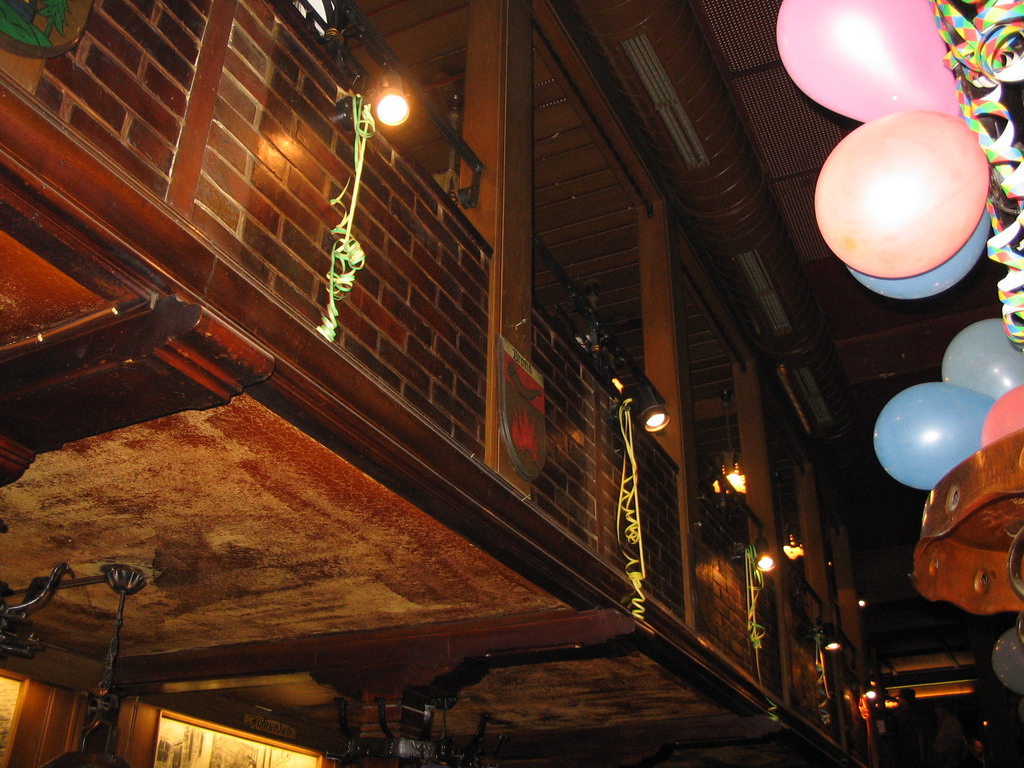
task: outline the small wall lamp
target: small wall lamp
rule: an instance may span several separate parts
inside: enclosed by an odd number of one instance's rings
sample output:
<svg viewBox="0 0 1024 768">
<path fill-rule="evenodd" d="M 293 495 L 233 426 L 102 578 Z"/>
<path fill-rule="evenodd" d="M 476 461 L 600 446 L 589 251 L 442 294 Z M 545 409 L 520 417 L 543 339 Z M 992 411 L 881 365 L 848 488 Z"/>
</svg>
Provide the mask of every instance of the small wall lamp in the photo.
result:
<svg viewBox="0 0 1024 768">
<path fill-rule="evenodd" d="M 372 94 L 372 99 L 377 120 L 384 125 L 395 126 L 403 124 L 408 118 L 410 114 L 410 104 L 400 76 L 391 68 L 385 70 L 379 78 Z"/>
<path fill-rule="evenodd" d="M 768 572 L 774 569 L 776 564 L 774 557 L 771 552 L 766 538 L 762 536 L 758 538 L 755 544 L 756 562 L 757 569 L 763 572 Z"/>
<path fill-rule="evenodd" d="M 822 648 L 827 651 L 834 652 L 842 649 L 842 642 L 839 634 L 836 630 L 835 625 L 831 623 L 825 623 L 817 632 Z"/>
<path fill-rule="evenodd" d="M 649 382 L 643 382 L 636 386 L 634 395 L 642 424 L 647 432 L 659 432 L 668 425 L 670 418 L 666 409 L 664 399 L 657 393 Z"/>
</svg>

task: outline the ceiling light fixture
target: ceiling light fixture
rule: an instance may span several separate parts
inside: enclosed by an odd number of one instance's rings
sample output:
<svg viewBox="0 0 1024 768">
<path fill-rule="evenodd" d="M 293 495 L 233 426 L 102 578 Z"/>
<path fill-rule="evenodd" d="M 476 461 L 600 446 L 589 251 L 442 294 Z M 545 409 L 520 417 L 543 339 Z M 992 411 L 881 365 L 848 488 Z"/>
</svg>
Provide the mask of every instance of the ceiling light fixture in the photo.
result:
<svg viewBox="0 0 1024 768">
<path fill-rule="evenodd" d="M 132 768 L 125 760 L 115 754 L 117 738 L 117 719 L 119 708 L 119 698 L 113 691 L 113 676 L 120 643 L 120 631 L 123 624 L 124 605 L 127 596 L 135 594 L 145 587 L 147 582 L 141 571 L 128 565 L 111 565 L 105 572 L 105 582 L 120 597 L 115 617 L 113 633 L 104 663 L 104 675 L 101 680 L 96 694 L 90 694 L 86 710 L 90 719 L 81 727 L 79 747 L 77 751 L 64 753 L 44 764 L 41 768 Z M 101 752 L 89 747 L 105 729 L 106 736 Z"/>
<path fill-rule="evenodd" d="M 791 532 L 788 536 L 788 541 L 783 546 L 783 553 L 791 560 L 795 560 L 804 556 L 805 551 L 803 546 L 796 534 Z"/>
<path fill-rule="evenodd" d="M 639 36 L 621 41 L 622 47 L 654 105 L 665 127 L 688 169 L 709 166 L 709 159 L 693 123 L 681 104 L 676 90 L 647 36 L 642 32 Z"/>
<path fill-rule="evenodd" d="M 744 494 L 747 492 L 745 475 L 740 465 L 739 452 L 733 450 L 731 423 L 731 408 L 732 390 L 727 388 L 722 390 L 721 397 L 725 418 L 725 427 L 727 443 L 727 451 L 721 456 L 721 473 L 733 491 Z"/>
</svg>

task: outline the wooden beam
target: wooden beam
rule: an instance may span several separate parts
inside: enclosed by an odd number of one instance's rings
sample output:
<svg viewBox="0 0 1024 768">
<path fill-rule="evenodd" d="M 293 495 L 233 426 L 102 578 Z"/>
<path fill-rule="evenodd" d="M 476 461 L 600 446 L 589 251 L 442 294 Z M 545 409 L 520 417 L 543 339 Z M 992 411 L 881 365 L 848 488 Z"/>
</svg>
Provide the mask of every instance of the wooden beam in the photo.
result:
<svg viewBox="0 0 1024 768">
<path fill-rule="evenodd" d="M 168 690 L 157 684 L 174 682 L 173 690 L 179 691 L 193 684 L 196 689 L 231 686 L 227 679 L 285 674 L 301 671 L 312 672 L 319 681 L 332 683 L 347 690 L 379 685 L 397 669 L 405 672 L 404 686 L 423 685 L 460 665 L 465 659 L 539 653 L 559 649 L 597 645 L 633 632 L 635 624 L 631 618 L 617 610 L 557 611 L 431 626 L 341 634 L 124 658 L 118 662 L 118 685 L 149 691 Z"/>
<path fill-rule="evenodd" d="M 67 321 L 63 325 L 0 347 L 0 415 L 6 439 L 36 453 L 54 449 L 70 441 L 189 408 L 200 408 L 226 403 L 248 385 L 267 377 L 273 369 L 273 359 L 267 352 L 214 317 L 207 309 L 167 296 L 151 304 L 138 300 L 126 306 L 109 308 Z"/>
<path fill-rule="evenodd" d="M 237 0 L 222 0 L 211 5 L 209 18 L 205 26 L 195 73 L 170 176 L 170 181 L 166 196 L 169 204 L 183 215 L 191 216 L 207 147 L 222 74 L 233 27 Z"/>
<path fill-rule="evenodd" d="M 515 0 L 471 0 L 469 37 L 466 66 L 463 135 L 470 146 L 474 147 L 485 167 L 481 180 L 478 207 L 466 210 L 466 216 L 493 248 L 489 292 L 487 415 L 485 430 L 486 462 L 526 494 L 530 484 L 518 475 L 504 447 L 499 421 L 501 370 L 500 338 L 506 338 L 528 361 L 532 359 L 532 41 L 529 5 Z"/>
</svg>

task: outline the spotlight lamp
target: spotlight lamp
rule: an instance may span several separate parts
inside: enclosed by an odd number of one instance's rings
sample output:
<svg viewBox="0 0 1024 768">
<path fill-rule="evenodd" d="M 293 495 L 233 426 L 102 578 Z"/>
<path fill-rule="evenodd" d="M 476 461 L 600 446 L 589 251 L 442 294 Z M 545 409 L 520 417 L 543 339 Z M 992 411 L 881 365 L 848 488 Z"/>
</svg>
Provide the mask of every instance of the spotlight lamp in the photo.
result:
<svg viewBox="0 0 1024 768">
<path fill-rule="evenodd" d="M 771 552 L 766 538 L 762 536 L 758 538 L 755 544 L 756 560 L 757 569 L 763 572 L 769 572 L 774 569 L 776 564 L 774 557 Z"/>
<path fill-rule="evenodd" d="M 378 80 L 374 95 L 374 110 L 377 120 L 381 123 L 388 126 L 395 126 L 403 124 L 410 115 L 410 105 L 400 77 L 394 70 L 388 68 L 382 74 Z"/>
<path fill-rule="evenodd" d="M 829 623 L 825 623 L 818 632 L 822 648 L 826 651 L 835 652 L 842 649 L 842 642 L 839 634 L 833 624 Z"/>
<path fill-rule="evenodd" d="M 647 432 L 658 432 L 665 428 L 670 420 L 664 399 L 657 393 L 649 382 L 643 382 L 637 386 L 634 396 L 642 424 Z"/>
</svg>

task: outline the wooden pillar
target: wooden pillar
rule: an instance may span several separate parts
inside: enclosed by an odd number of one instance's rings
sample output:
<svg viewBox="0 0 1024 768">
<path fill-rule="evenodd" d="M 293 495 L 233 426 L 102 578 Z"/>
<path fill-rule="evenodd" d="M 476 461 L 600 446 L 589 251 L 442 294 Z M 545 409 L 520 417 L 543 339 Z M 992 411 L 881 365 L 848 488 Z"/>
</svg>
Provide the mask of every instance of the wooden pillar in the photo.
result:
<svg viewBox="0 0 1024 768">
<path fill-rule="evenodd" d="M 822 530 L 821 511 L 819 507 L 813 465 L 804 464 L 795 478 L 797 500 L 800 524 L 800 531 L 805 552 L 804 559 L 804 569 L 807 580 L 822 602 L 822 620 L 827 621 L 833 620 L 827 570 L 827 558 L 825 542 Z"/>
<path fill-rule="evenodd" d="M 777 565 L 782 555 L 773 495 L 773 486 L 766 432 L 764 426 L 764 406 L 762 401 L 758 368 L 753 360 L 744 367 L 734 363 L 733 372 L 736 394 L 736 411 L 739 430 L 742 467 L 746 477 L 746 502 L 762 526 L 762 534 L 768 542 Z M 789 668 L 791 656 L 791 639 L 788 633 L 788 597 L 782 587 L 782 581 L 777 572 L 766 576 L 775 597 L 777 626 L 780 655 L 780 667 L 783 671 Z M 791 701 L 791 679 L 784 671 L 781 676 L 783 700 Z"/>
<path fill-rule="evenodd" d="M 486 445 L 486 462 L 508 480 L 526 492 L 530 485 L 517 475 L 508 458 L 499 435 L 499 338 L 504 337 L 529 361 L 532 357 L 532 33 L 530 4 L 515 0 L 471 0 L 465 88 L 464 137 L 483 162 L 478 206 L 464 212 L 493 248 L 490 277 Z"/>
<path fill-rule="evenodd" d="M 866 669 L 866 661 L 860 612 L 856 590 L 849 541 L 844 527 L 833 541 L 833 559 L 836 576 L 837 596 L 840 623 L 844 633 L 857 650 L 856 661 L 858 674 L 862 677 Z"/>
<path fill-rule="evenodd" d="M 656 437 L 678 466 L 677 495 L 679 508 L 685 620 L 691 626 L 695 621 L 695 608 L 690 533 L 690 511 L 697 509 L 698 479 L 696 433 L 689 373 L 689 354 L 686 341 L 685 308 L 679 255 L 673 252 L 665 203 L 657 200 L 649 210 L 638 210 L 638 240 L 645 374 L 664 399 L 671 421 Z"/>
</svg>

